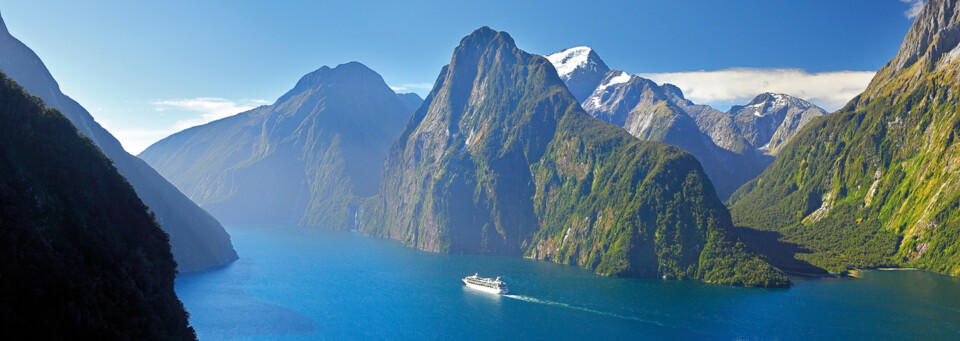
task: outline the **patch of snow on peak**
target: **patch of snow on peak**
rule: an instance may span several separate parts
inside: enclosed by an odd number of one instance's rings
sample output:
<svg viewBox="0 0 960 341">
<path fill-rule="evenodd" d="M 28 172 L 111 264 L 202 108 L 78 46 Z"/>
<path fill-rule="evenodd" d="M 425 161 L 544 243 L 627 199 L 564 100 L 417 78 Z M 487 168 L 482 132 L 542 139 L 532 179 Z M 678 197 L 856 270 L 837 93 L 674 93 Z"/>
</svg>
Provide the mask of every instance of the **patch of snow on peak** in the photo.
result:
<svg viewBox="0 0 960 341">
<path fill-rule="evenodd" d="M 631 76 L 625 72 L 621 71 L 618 75 L 611 77 L 605 82 L 600 85 L 597 90 L 602 91 L 611 86 L 626 83 L 631 80 Z"/>
<path fill-rule="evenodd" d="M 780 106 L 780 107 L 784 106 L 788 104 L 788 99 L 786 95 L 780 94 L 773 94 L 774 98 L 775 96 L 775 101 L 774 106 Z"/>
<path fill-rule="evenodd" d="M 592 96 L 591 95 L 590 100 L 588 105 L 592 105 L 592 107 L 596 108 L 601 107 L 602 103 L 600 98 L 598 97 L 600 96 Z"/>
<path fill-rule="evenodd" d="M 745 110 L 752 111 L 753 115 L 758 117 L 762 117 L 766 112 L 765 108 L 766 102 L 761 102 L 759 103 L 751 104 L 744 107 L 743 110 Z"/>
<path fill-rule="evenodd" d="M 579 68 L 586 67 L 596 68 L 596 63 L 589 59 L 589 55 L 592 50 L 591 47 L 581 46 L 566 49 L 562 51 L 546 56 L 547 59 L 553 64 L 561 78 L 565 80 L 568 80 L 572 72 Z"/>
</svg>

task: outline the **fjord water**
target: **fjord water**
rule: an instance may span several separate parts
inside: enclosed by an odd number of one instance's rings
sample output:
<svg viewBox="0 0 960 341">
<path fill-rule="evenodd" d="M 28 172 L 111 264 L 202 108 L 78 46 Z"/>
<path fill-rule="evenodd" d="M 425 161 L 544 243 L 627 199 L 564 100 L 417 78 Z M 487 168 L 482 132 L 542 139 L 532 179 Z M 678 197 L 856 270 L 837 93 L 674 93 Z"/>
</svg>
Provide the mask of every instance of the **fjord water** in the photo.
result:
<svg viewBox="0 0 960 341">
<path fill-rule="evenodd" d="M 732 287 L 696 282 L 601 277 L 576 267 L 518 258 L 435 254 L 402 247 L 399 243 L 352 233 L 274 225 L 227 226 L 241 259 L 226 268 L 196 274 L 180 275 L 175 289 L 191 315 L 190 321 L 201 340 L 394 339 L 831 339 L 960 339 L 960 279 L 919 271 L 867 271 L 859 278 L 808 279 L 794 278 L 795 286 L 789 289 L 760 289 Z M 477 271 L 482 276 L 503 276 L 510 286 L 511 295 L 499 296 L 467 290 L 459 279 Z"/>
</svg>

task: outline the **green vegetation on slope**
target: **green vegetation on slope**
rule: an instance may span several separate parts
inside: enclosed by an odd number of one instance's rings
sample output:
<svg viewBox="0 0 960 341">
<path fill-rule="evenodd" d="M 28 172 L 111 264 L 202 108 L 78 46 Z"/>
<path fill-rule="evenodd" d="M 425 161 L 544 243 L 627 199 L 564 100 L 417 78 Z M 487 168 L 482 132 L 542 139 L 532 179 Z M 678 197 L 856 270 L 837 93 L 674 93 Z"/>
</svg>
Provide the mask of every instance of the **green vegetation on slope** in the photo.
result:
<svg viewBox="0 0 960 341">
<path fill-rule="evenodd" d="M 13 81 L 0 73 L 0 222 L 0 312 L 0 332 L 6 339 L 100 339 L 155 340 L 195 339 L 193 331 L 187 324 L 187 315 L 174 292 L 175 263 L 171 253 L 167 235 L 161 230 L 131 187 L 93 143 L 78 132 L 68 119 L 54 109 L 45 109 L 40 99 L 29 95 Z"/>
<path fill-rule="evenodd" d="M 836 113 L 813 121 L 782 150 L 776 162 L 757 178 L 733 195 L 731 210 L 735 223 L 754 229 L 780 232 L 783 241 L 796 244 L 809 251 L 796 256 L 802 260 L 834 272 L 842 272 L 850 269 L 889 266 L 910 266 L 960 276 L 960 147 L 957 143 L 960 121 L 957 104 L 960 99 L 960 59 L 940 59 L 960 38 L 956 1 L 930 1 L 904 42 L 900 55 L 880 71 L 865 93 Z M 941 30 L 925 26 L 944 21 L 951 23 Z M 921 33 L 930 35 L 929 39 L 920 39 Z M 924 42 L 929 45 L 916 48 L 918 42 Z"/>
<path fill-rule="evenodd" d="M 696 279 L 733 285 L 788 286 L 787 278 L 730 236 L 731 220 L 696 159 L 681 150 L 661 143 L 639 141 L 620 128 L 590 117 L 578 105 L 547 60 L 518 49 L 508 34 L 483 27 L 461 41 L 449 65 L 442 70 L 435 86 L 388 154 L 379 196 L 369 199 L 362 212 L 361 229 L 366 233 L 400 240 L 406 245 L 436 252 L 518 255 L 584 266 L 605 275 Z"/>
</svg>

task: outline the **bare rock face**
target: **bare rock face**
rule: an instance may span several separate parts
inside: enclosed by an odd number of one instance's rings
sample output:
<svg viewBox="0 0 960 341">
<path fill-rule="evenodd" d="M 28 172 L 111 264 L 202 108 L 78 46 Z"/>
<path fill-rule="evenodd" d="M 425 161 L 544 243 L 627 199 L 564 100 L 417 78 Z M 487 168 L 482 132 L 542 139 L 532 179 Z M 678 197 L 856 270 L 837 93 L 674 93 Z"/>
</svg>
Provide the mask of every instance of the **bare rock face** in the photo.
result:
<svg viewBox="0 0 960 341">
<path fill-rule="evenodd" d="M 960 13 L 957 9 L 957 1 L 943 0 L 931 0 L 924 7 L 905 38 L 897 56 L 887 64 L 888 72 L 896 73 L 905 69 L 922 60 L 926 64 L 923 65 L 924 71 L 929 71 L 943 55 L 948 53 L 954 49 L 960 41 Z"/>
<path fill-rule="evenodd" d="M 922 74 L 947 66 L 960 55 L 960 50 L 957 45 L 960 41 L 960 14 L 955 0 L 928 0 L 905 37 L 897 55 L 883 67 L 879 70 L 864 93 L 866 98 L 871 98 L 882 95 L 882 87 L 892 91 L 907 91 L 916 85 Z M 897 82 L 898 89 L 889 89 L 893 84 L 888 83 L 905 74 L 913 75 Z"/>
<path fill-rule="evenodd" d="M 754 98 L 751 102 L 744 106 L 734 106 L 728 114 L 734 117 L 733 122 L 737 129 L 751 147 L 772 155 L 776 155 L 784 144 L 788 142 L 799 130 L 813 119 L 827 114 L 823 109 L 809 102 L 786 94 L 764 93 Z"/>
</svg>

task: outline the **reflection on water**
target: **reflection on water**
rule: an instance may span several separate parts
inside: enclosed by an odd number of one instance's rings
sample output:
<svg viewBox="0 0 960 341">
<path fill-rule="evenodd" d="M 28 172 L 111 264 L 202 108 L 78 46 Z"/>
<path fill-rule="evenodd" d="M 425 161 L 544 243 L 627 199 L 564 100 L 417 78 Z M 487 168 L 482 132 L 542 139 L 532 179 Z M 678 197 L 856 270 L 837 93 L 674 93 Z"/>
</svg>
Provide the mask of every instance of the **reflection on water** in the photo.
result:
<svg viewBox="0 0 960 341">
<path fill-rule="evenodd" d="M 730 287 L 696 282 L 601 277 L 579 268 L 519 258 L 446 255 L 428 253 L 402 247 L 396 242 L 364 237 L 354 233 L 325 231 L 284 226 L 227 226 L 242 260 L 224 269 L 178 277 L 177 288 L 201 340 L 236 339 L 272 340 L 329 338 L 340 339 L 664 339 L 960 339 L 960 280 L 922 271 L 866 271 L 857 279 L 842 278 L 815 280 L 797 278 L 794 288 L 772 290 Z M 466 289 L 460 278 L 477 272 L 503 277 L 510 287 L 511 294 L 502 296 Z"/>
</svg>

